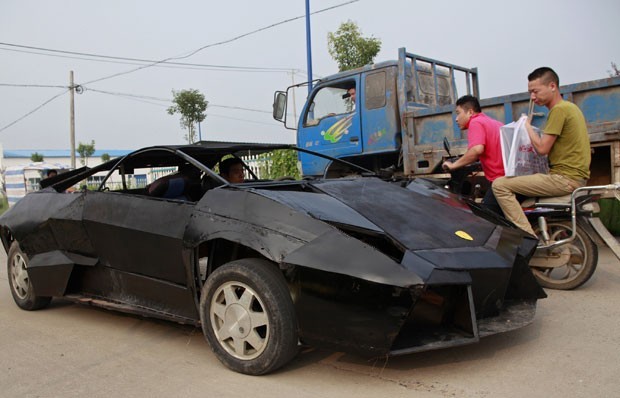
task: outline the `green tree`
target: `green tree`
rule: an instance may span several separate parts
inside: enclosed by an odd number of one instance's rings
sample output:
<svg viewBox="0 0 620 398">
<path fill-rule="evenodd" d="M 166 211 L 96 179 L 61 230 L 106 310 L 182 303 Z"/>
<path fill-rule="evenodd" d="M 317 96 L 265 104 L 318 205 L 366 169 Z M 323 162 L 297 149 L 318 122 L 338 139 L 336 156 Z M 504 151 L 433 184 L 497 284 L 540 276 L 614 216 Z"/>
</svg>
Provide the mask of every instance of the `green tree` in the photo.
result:
<svg viewBox="0 0 620 398">
<path fill-rule="evenodd" d="M 274 179 L 284 177 L 291 177 L 296 179 L 300 179 L 300 173 L 297 166 L 298 160 L 297 155 L 297 151 L 291 150 L 277 150 L 264 155 L 263 159 L 265 162 L 265 166 L 262 170 L 264 178 Z"/>
<path fill-rule="evenodd" d="M 32 162 L 43 162 L 44 160 L 44 159 L 43 155 L 38 153 L 39 152 L 36 152 L 32 153 L 30 158 Z"/>
<path fill-rule="evenodd" d="M 102 162 L 106 162 L 110 160 L 110 155 L 107 153 L 103 153 L 101 156 L 101 160 Z"/>
<path fill-rule="evenodd" d="M 337 63 L 340 72 L 360 67 L 373 62 L 373 60 L 380 50 L 381 46 L 381 40 L 372 37 L 364 38 L 356 23 L 350 20 L 346 22 L 343 22 L 335 33 L 328 32 L 328 52 Z"/>
<path fill-rule="evenodd" d="M 95 141 L 93 140 L 92 139 L 90 144 L 85 144 L 81 142 L 79 142 L 79 144 L 76 150 L 78 153 L 80 157 L 80 163 L 84 166 L 88 165 L 87 164 L 88 158 L 94 154 L 95 150 Z"/>
<path fill-rule="evenodd" d="M 196 142 L 195 124 L 203 121 L 206 116 L 205 112 L 208 105 L 208 101 L 206 101 L 204 95 L 197 90 L 193 89 L 188 89 L 190 90 L 173 91 L 173 105 L 166 110 L 171 115 L 178 113 L 181 115 L 180 124 L 182 128 L 188 131 L 184 138 L 191 144 Z"/>
</svg>

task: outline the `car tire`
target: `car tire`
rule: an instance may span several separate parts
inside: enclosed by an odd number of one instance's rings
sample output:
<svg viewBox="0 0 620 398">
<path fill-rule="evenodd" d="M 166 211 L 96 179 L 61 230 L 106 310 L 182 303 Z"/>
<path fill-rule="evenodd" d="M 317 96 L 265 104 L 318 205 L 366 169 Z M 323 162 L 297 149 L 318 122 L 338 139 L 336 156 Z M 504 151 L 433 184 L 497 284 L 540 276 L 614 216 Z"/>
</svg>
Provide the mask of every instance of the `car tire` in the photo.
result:
<svg viewBox="0 0 620 398">
<path fill-rule="evenodd" d="M 29 260 L 26 254 L 22 252 L 18 242 L 14 241 L 10 247 L 7 259 L 7 274 L 9 282 L 9 286 L 14 300 L 18 307 L 22 309 L 31 311 L 41 309 L 49 305 L 51 301 L 51 297 L 40 296 L 36 296 L 33 289 L 32 284 L 28 275 L 28 268 Z"/>
<path fill-rule="evenodd" d="M 251 375 L 259 375 L 268 373 L 277 369 L 291 360 L 298 353 L 298 334 L 295 310 L 287 284 L 281 272 L 274 264 L 262 259 L 250 258 L 230 262 L 216 269 L 208 278 L 202 289 L 200 304 L 200 314 L 203 332 L 211 348 L 221 362 L 234 371 Z"/>
</svg>

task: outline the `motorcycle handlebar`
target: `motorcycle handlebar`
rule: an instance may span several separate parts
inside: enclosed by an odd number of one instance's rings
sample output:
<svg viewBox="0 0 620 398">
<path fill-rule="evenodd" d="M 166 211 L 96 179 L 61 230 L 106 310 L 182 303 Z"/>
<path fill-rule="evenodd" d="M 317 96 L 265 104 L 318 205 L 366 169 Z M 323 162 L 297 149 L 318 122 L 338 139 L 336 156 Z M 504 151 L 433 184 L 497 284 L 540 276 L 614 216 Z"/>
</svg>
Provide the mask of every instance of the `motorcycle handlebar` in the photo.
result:
<svg viewBox="0 0 620 398">
<path fill-rule="evenodd" d="M 470 164 L 465 166 L 460 167 L 457 169 L 448 170 L 447 168 L 444 168 L 444 171 L 453 174 L 457 173 L 461 178 L 475 172 L 481 171 L 482 169 L 481 165 L 479 161 Z M 458 157 L 447 158 L 446 160 L 454 163 L 458 158 Z"/>
</svg>

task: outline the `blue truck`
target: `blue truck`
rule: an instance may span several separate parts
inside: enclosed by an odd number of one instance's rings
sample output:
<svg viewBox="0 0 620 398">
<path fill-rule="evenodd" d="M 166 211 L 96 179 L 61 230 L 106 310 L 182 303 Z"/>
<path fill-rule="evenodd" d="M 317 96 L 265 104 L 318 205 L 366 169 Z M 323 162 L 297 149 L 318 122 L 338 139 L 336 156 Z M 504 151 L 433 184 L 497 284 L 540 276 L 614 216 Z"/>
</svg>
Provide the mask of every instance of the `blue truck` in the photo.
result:
<svg viewBox="0 0 620 398">
<path fill-rule="evenodd" d="M 444 136 L 449 139 L 452 155 L 464 153 L 467 148 L 467 133 L 459 129 L 455 121 L 455 102 L 460 95 L 470 94 L 480 98 L 477 69 L 463 67 L 410 53 L 401 47 L 397 60 L 383 62 L 335 74 L 319 80 L 309 94 L 295 124 L 298 146 L 350 161 L 375 171 L 389 169 L 404 177 L 435 176 L 442 174 L 441 165 L 447 155 L 443 145 Z M 565 99 L 577 103 L 586 117 L 593 152 L 590 185 L 620 183 L 620 76 L 603 79 L 562 86 L 561 91 Z M 529 93 L 523 92 L 480 100 L 484 112 L 495 119 L 509 123 L 528 111 Z M 292 92 L 298 85 L 276 93 L 274 100 L 274 117 L 288 125 L 297 117 Z M 339 172 L 328 160 L 312 160 L 301 155 L 302 174 L 308 176 L 333 175 Z M 548 113 L 546 108 L 536 106 L 533 125 L 542 126 Z"/>
</svg>

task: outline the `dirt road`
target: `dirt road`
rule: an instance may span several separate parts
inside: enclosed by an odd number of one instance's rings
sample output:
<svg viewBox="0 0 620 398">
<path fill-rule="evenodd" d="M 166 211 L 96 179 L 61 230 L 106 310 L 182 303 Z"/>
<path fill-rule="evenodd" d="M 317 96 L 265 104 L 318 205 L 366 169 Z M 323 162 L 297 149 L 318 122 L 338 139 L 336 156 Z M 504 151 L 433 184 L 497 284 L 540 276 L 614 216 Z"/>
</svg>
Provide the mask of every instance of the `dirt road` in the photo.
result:
<svg viewBox="0 0 620 398">
<path fill-rule="evenodd" d="M 606 249 L 602 250 L 598 268 L 592 280 L 578 290 L 569 292 L 547 291 L 550 298 L 540 301 L 535 322 L 524 329 L 484 339 L 475 345 L 371 362 L 339 353 L 319 350 L 306 350 L 284 369 L 272 375 L 253 377 L 236 374 L 223 367 L 211 352 L 199 329 L 166 322 L 125 315 L 55 300 L 48 309 L 34 312 L 21 311 L 14 303 L 9 291 L 6 273 L 6 256 L 0 248 L 0 396 L 5 397 L 296 397 L 417 397 L 606 397 L 617 396 L 620 376 L 620 262 Z"/>
</svg>

